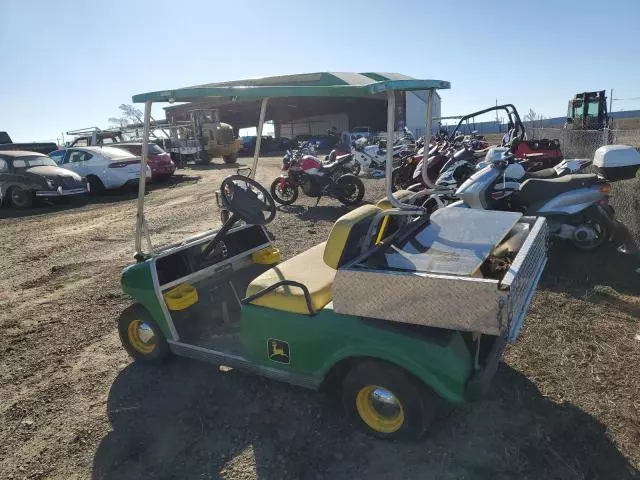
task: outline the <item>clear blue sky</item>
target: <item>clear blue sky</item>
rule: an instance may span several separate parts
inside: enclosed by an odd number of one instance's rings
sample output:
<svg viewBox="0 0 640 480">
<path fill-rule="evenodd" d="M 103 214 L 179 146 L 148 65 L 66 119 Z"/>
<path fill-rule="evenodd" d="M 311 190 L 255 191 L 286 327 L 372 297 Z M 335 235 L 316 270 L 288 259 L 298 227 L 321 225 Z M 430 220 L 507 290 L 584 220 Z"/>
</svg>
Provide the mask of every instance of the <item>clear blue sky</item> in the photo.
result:
<svg viewBox="0 0 640 480">
<path fill-rule="evenodd" d="M 118 116 L 118 104 L 130 102 L 132 94 L 211 82 L 281 74 L 321 71 L 395 71 L 419 78 L 451 80 L 453 89 L 443 92 L 443 115 L 457 115 L 494 104 L 495 100 L 514 103 L 523 114 L 530 108 L 546 116 L 563 116 L 568 98 L 578 91 L 614 88 L 614 98 L 640 97 L 640 0 L 593 1 L 543 0 L 447 1 L 409 0 L 401 2 L 334 0 L 311 1 L 297 0 L 174 0 L 93 2 L 61 0 L 0 0 L 0 130 L 7 130 L 17 141 L 55 139 L 61 131 L 94 125 L 106 128 L 108 116 Z M 614 110 L 640 108 L 640 101 L 614 102 Z"/>
</svg>

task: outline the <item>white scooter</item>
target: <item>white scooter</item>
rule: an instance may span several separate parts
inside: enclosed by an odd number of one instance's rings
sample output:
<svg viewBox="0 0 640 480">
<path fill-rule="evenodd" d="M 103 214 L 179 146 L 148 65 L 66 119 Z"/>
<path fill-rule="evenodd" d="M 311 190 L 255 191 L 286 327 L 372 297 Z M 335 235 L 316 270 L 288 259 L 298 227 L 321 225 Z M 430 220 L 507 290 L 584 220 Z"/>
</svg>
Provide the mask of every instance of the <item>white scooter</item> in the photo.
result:
<svg viewBox="0 0 640 480">
<path fill-rule="evenodd" d="M 461 201 L 453 203 L 450 207 L 464 207 L 476 209 L 504 210 L 519 211 L 531 216 L 544 216 L 549 223 L 550 230 L 555 236 L 571 241 L 574 246 L 582 250 L 592 250 L 600 246 L 607 240 L 612 240 L 622 245 L 622 250 L 628 252 L 637 251 L 634 240 L 626 227 L 615 219 L 613 208 L 608 204 L 610 185 L 606 179 L 632 178 L 640 167 L 640 154 L 629 146 L 616 145 L 599 148 L 593 163 L 600 175 L 575 174 L 552 178 L 528 178 L 521 183 L 517 181 L 511 182 L 510 189 L 506 182 L 508 177 L 522 175 L 525 170 L 516 161 L 510 152 L 503 153 L 500 160 L 493 161 L 467 179 L 454 193 Z"/>
</svg>

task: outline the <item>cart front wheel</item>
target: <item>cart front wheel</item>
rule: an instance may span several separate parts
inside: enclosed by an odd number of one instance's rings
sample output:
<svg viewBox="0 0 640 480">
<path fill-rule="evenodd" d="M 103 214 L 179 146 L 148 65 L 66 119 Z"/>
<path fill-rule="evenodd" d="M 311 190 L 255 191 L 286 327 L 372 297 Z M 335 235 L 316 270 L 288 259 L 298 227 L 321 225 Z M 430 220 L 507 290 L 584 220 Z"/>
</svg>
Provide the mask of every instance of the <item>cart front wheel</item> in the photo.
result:
<svg viewBox="0 0 640 480">
<path fill-rule="evenodd" d="M 163 333 L 159 327 L 145 308 L 138 304 L 134 304 L 123 311 L 118 320 L 118 329 L 120 338 L 123 345 L 127 351 L 135 360 L 150 361 L 158 361 L 166 358 L 169 353 L 168 345 Z"/>
<path fill-rule="evenodd" d="M 362 430 L 376 437 L 395 440 L 414 440 L 420 437 L 434 418 L 437 398 L 420 382 L 401 369 L 383 362 L 367 361 L 354 366 L 346 375 L 343 385 L 343 404 L 347 414 Z"/>
</svg>

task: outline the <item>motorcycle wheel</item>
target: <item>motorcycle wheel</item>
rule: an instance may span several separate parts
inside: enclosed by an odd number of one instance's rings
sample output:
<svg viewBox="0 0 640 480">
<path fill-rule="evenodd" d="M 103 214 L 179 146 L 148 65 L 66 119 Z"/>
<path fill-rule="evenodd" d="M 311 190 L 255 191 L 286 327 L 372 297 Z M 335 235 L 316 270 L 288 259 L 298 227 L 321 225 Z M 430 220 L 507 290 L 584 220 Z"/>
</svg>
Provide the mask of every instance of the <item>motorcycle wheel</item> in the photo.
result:
<svg viewBox="0 0 640 480">
<path fill-rule="evenodd" d="M 348 173 L 339 178 L 336 183 L 342 191 L 338 198 L 339 201 L 345 205 L 351 206 L 360 204 L 364 196 L 365 190 L 363 182 L 357 177 Z"/>
<path fill-rule="evenodd" d="M 284 189 L 282 185 L 280 178 L 276 178 L 272 183 L 270 188 L 270 192 L 275 201 L 283 205 L 291 205 L 297 200 L 298 196 L 298 187 L 287 182 L 284 183 Z"/>
<path fill-rule="evenodd" d="M 579 232 L 573 236 L 572 243 L 578 249 L 584 252 L 590 252 L 601 246 L 607 239 L 609 235 L 608 229 L 605 221 L 596 215 L 590 214 L 585 217 L 579 228 L 585 226 L 594 230 L 596 234 L 596 238 L 587 238 L 586 234 L 580 234 L 583 232 Z"/>
</svg>

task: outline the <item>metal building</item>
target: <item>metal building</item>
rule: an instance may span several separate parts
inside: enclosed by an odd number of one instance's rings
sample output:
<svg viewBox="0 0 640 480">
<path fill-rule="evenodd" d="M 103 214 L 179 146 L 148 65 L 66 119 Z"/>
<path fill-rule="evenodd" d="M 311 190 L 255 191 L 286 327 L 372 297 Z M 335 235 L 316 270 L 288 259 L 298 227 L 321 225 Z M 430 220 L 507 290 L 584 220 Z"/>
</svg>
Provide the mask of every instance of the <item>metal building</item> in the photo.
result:
<svg viewBox="0 0 640 480">
<path fill-rule="evenodd" d="M 281 98 L 270 101 L 267 112 L 267 119 L 273 122 L 276 137 L 293 137 L 304 134 L 323 134 L 333 127 L 341 131 L 350 131 L 356 127 L 369 127 L 373 131 L 386 131 L 386 104 L 385 93 L 373 97 L 319 98 L 313 97 Z M 220 86 L 241 85 L 250 86 L 283 85 L 322 86 L 335 85 L 362 85 L 385 80 L 411 79 L 412 77 L 397 73 L 377 72 L 356 73 L 352 72 L 319 72 L 311 73 L 259 78 L 209 84 L 198 86 Z M 233 101 L 233 99 L 220 99 L 209 101 L 171 106 L 165 109 L 167 120 L 172 121 L 188 120 L 188 111 L 198 108 L 219 108 L 221 121 L 231 124 L 237 130 L 258 125 L 259 101 Z M 396 100 L 396 131 L 406 126 L 418 134 L 423 134 L 427 109 L 426 100 L 426 92 L 398 92 Z M 433 117 L 439 117 L 441 113 L 441 98 L 434 92 Z"/>
</svg>

